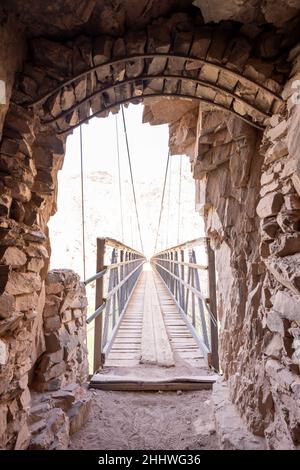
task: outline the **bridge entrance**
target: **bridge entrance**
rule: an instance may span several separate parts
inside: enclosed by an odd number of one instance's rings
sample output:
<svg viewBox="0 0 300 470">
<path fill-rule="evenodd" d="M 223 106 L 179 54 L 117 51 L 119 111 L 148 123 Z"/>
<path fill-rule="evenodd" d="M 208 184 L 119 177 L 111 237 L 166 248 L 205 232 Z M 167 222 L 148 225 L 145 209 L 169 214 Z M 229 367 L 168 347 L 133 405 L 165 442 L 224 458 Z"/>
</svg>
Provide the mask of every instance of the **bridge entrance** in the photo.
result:
<svg viewBox="0 0 300 470">
<path fill-rule="evenodd" d="M 88 324 L 95 320 L 94 337 L 94 373 L 91 378 L 91 386 L 105 390 L 145 390 L 149 391 L 162 390 L 191 390 L 210 389 L 216 378 L 213 368 L 218 370 L 217 323 L 212 265 L 208 264 L 209 243 L 207 239 L 198 239 L 169 249 L 156 255 L 148 262 L 142 254 L 115 240 L 102 238 L 97 240 L 97 273 L 86 281 L 87 285 L 96 280 L 96 310 L 88 319 Z M 110 256 L 111 264 L 104 265 L 106 256 Z M 202 263 L 197 261 L 197 257 L 202 259 Z"/>
</svg>

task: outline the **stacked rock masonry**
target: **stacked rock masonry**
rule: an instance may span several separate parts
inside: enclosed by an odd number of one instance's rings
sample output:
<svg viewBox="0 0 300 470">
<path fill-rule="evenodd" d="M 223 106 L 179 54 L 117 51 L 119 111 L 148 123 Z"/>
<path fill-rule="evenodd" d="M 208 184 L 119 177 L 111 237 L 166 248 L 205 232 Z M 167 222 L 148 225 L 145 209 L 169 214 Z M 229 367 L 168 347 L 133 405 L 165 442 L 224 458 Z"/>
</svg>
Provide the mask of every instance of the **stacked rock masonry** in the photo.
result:
<svg viewBox="0 0 300 470">
<path fill-rule="evenodd" d="M 299 140 L 299 107 L 297 95 L 293 86 L 299 72 L 299 47 L 290 53 L 292 75 L 281 93 L 287 105 L 280 112 L 273 115 L 264 133 L 256 132 L 232 118 L 225 119 L 223 115 L 200 110 L 198 125 L 198 144 L 193 165 L 196 180 L 198 208 L 205 217 L 207 232 L 214 241 L 218 276 L 221 360 L 225 375 L 230 385 L 231 397 L 255 434 L 265 436 L 269 449 L 295 449 L 300 441 L 299 371 L 300 307 L 299 273 L 300 233 Z"/>
<path fill-rule="evenodd" d="M 87 383 L 88 372 L 86 336 L 86 310 L 87 302 L 84 285 L 80 283 L 79 276 L 69 270 L 55 270 L 49 272 L 45 285 L 46 296 L 43 317 L 45 344 L 45 350 L 36 363 L 32 379 L 32 389 L 40 393 L 32 393 L 32 403 L 29 418 L 31 437 L 29 448 L 34 449 L 68 449 L 70 435 L 78 430 L 86 420 L 90 411 L 91 399 L 90 395 L 82 384 Z"/>
<path fill-rule="evenodd" d="M 86 303 L 84 289 L 75 273 L 68 271 L 48 271 L 51 251 L 47 223 L 56 210 L 57 173 L 62 168 L 67 137 L 74 127 L 94 114 L 102 117 L 119 110 L 120 104 L 144 102 L 144 121 L 152 124 L 169 123 L 171 153 L 185 153 L 190 157 L 196 186 L 196 204 L 205 219 L 207 233 L 211 238 L 215 249 L 218 280 L 218 305 L 220 320 L 220 356 L 225 378 L 230 386 L 230 396 L 253 433 L 266 438 L 269 449 L 296 448 L 300 445 L 300 316 L 299 268 L 300 246 L 300 177 L 299 104 L 296 85 L 300 78 L 299 9 L 296 1 L 270 1 L 228 1 L 225 8 L 223 1 L 187 0 L 106 2 L 62 0 L 41 2 L 17 0 L 0 5 L 0 84 L 5 83 L 0 91 L 0 448 L 66 448 L 69 434 L 83 422 L 89 409 L 88 396 L 83 385 L 87 375 L 85 316 Z"/>
<path fill-rule="evenodd" d="M 46 299 L 43 314 L 43 321 L 45 337 L 45 351 L 36 366 L 33 381 L 34 388 L 39 391 L 46 391 L 57 390 L 71 383 L 83 383 L 87 381 L 88 375 L 87 350 L 86 339 L 86 312 L 87 302 L 84 285 L 79 280 L 79 276 L 73 272 L 68 270 L 54 271 L 50 271 L 46 280 Z"/>
</svg>

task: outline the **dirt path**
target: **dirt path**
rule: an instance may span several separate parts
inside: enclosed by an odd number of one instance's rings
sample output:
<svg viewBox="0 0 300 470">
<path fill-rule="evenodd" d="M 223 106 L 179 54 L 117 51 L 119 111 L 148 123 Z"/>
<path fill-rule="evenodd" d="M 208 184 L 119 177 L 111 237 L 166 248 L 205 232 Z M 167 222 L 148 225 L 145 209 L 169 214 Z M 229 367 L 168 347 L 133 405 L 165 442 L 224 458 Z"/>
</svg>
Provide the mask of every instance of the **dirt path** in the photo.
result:
<svg viewBox="0 0 300 470">
<path fill-rule="evenodd" d="M 73 436 L 70 448 L 75 449 L 120 450 L 135 449 L 142 450 L 146 449 L 159 450 L 218 449 L 213 417 L 210 391 L 184 392 L 159 392 L 155 393 L 139 392 L 113 392 L 96 390 L 94 394 L 94 403 L 90 419 L 84 427 Z"/>
</svg>

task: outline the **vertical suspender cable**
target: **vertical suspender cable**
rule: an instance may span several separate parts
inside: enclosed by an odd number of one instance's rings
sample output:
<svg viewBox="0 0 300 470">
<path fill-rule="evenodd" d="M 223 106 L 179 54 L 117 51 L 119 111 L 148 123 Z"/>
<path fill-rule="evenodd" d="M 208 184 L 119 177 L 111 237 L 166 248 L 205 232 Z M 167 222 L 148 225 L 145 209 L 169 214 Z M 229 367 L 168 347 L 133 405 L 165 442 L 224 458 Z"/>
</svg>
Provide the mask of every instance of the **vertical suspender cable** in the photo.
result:
<svg viewBox="0 0 300 470">
<path fill-rule="evenodd" d="M 169 242 L 169 233 L 170 215 L 170 208 L 171 194 L 171 190 L 172 172 L 172 159 L 170 159 L 169 166 L 169 179 L 168 198 L 168 203 L 167 220 L 167 224 L 166 243 L 166 248 L 168 248 Z"/>
<path fill-rule="evenodd" d="M 116 113 L 115 118 L 116 137 L 117 153 L 118 174 L 119 190 L 119 198 L 120 208 L 121 228 L 122 241 L 124 244 L 124 229 L 123 216 L 122 195 L 121 179 L 120 160 L 119 141 L 118 122 L 118 118 Z"/>
<path fill-rule="evenodd" d="M 84 199 L 84 185 L 83 178 L 84 180 L 83 161 L 83 145 L 82 130 L 82 126 L 80 126 L 80 151 L 81 173 L 81 207 L 82 229 L 82 245 L 83 267 L 83 271 L 84 279 L 86 279 L 86 263 L 85 244 L 85 220 Z"/>
<path fill-rule="evenodd" d="M 134 246 L 133 233 L 133 226 L 132 219 L 132 215 L 130 215 L 130 222 L 131 238 L 131 245 L 129 245 L 133 247 Z"/>
<path fill-rule="evenodd" d="M 180 227 L 181 209 L 181 189 L 182 171 L 182 154 L 180 157 L 180 161 L 179 178 L 179 186 L 178 205 L 178 219 L 177 238 L 177 244 L 181 243 L 180 242 Z"/>
<path fill-rule="evenodd" d="M 160 212 L 159 217 L 157 230 L 155 244 L 154 251 L 154 255 L 156 252 L 157 247 L 159 232 L 163 208 L 163 204 L 164 200 L 166 185 L 168 171 L 170 156 L 170 152 L 169 150 L 168 154 L 166 166 L 165 173 L 163 188 L 161 201 Z"/>
<path fill-rule="evenodd" d="M 124 110 L 123 106 L 121 106 L 122 115 L 123 121 L 124 131 L 126 143 L 127 153 L 129 165 L 131 181 L 132 188 L 134 201 L 135 209 L 136 216 L 139 234 L 141 249 L 143 253 L 144 251 L 143 243 L 142 241 L 140 224 L 138 211 L 137 207 L 137 203 L 135 190 L 133 176 L 129 147 L 128 140 L 127 131 L 125 119 Z"/>
</svg>

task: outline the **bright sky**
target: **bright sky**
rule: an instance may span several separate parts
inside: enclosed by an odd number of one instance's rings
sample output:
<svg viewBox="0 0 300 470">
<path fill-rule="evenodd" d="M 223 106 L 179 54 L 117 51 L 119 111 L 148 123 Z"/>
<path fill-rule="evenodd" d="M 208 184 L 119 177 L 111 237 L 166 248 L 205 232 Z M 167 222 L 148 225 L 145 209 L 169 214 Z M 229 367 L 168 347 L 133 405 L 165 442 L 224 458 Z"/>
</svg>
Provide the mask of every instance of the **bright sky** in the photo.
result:
<svg viewBox="0 0 300 470">
<path fill-rule="evenodd" d="M 147 124 L 142 124 L 142 114 L 143 110 L 142 106 L 136 106 L 132 105 L 128 108 L 124 109 L 126 121 L 131 155 L 134 166 L 134 175 L 138 178 L 146 173 L 149 179 L 163 173 L 161 162 L 166 160 L 168 148 L 168 125 L 154 126 Z M 94 171 L 105 171 L 113 174 L 116 168 L 117 154 L 116 144 L 115 115 L 110 114 L 107 118 L 103 119 L 99 118 L 92 119 L 88 125 L 83 125 L 84 163 L 86 173 Z M 76 130 L 73 135 L 68 138 L 67 147 L 67 153 L 64 168 L 70 175 L 78 173 L 78 165 L 73 163 L 75 159 L 78 164 L 80 156 L 79 150 L 79 129 Z M 128 166 L 121 111 L 117 116 L 119 131 L 121 165 L 122 171 L 127 171 Z"/>
<path fill-rule="evenodd" d="M 104 119 L 95 118 L 82 127 L 83 137 L 86 240 L 87 264 L 87 274 L 93 274 L 95 261 L 95 241 L 97 236 L 108 236 L 121 240 L 122 235 L 120 216 L 116 136 L 116 117 L 111 115 Z M 125 111 L 129 143 L 145 254 L 149 256 L 153 254 L 168 150 L 168 125 L 154 126 L 142 123 L 143 105 L 130 105 Z M 49 223 L 52 246 L 51 268 L 72 268 L 78 272 L 82 271 L 82 259 L 80 161 L 79 128 L 68 139 L 64 167 L 59 174 L 58 211 Z M 169 206 L 169 178 L 166 193 L 162 223 L 158 245 L 158 250 L 177 244 L 178 238 L 178 216 L 180 156 L 171 156 L 171 185 Z M 118 121 L 124 220 L 124 242 L 140 250 L 138 234 L 133 202 L 128 163 L 121 112 L 117 116 Z M 182 190 L 179 238 L 180 242 L 198 237 L 203 234 L 200 216 L 194 211 L 194 181 L 191 174 L 189 158 L 182 156 Z"/>
</svg>

